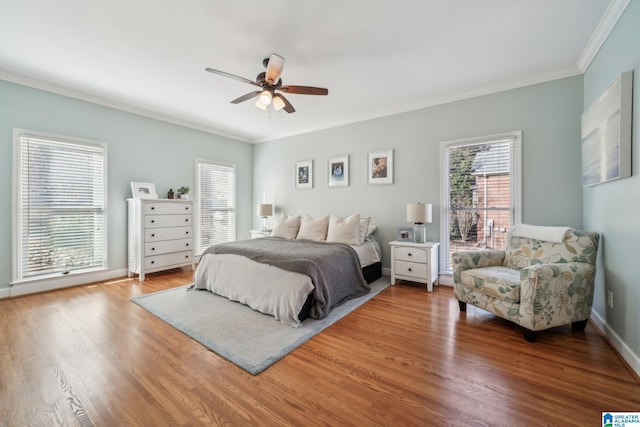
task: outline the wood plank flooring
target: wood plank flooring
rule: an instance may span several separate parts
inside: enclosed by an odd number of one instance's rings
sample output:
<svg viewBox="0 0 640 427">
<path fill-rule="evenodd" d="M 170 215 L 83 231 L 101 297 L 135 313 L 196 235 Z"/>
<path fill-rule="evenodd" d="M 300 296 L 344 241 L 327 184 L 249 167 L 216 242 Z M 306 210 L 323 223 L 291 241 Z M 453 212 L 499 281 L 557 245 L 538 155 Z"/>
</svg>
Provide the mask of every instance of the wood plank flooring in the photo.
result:
<svg viewBox="0 0 640 427">
<path fill-rule="evenodd" d="M 451 288 L 441 285 L 429 294 L 421 287 L 404 284 L 391 287 L 257 376 L 252 376 L 128 300 L 133 296 L 191 283 L 191 271 L 150 274 L 142 285 L 135 279 L 123 279 L 0 301 L 0 426 L 123 426 L 205 425 L 274 426 L 300 425 L 359 426 L 599 426 L 602 411 L 640 411 L 640 384 L 590 322 L 584 332 L 572 333 L 569 326 L 541 333 L 536 344 L 525 343 L 517 327 L 470 305 L 466 314 L 461 314 Z"/>
</svg>

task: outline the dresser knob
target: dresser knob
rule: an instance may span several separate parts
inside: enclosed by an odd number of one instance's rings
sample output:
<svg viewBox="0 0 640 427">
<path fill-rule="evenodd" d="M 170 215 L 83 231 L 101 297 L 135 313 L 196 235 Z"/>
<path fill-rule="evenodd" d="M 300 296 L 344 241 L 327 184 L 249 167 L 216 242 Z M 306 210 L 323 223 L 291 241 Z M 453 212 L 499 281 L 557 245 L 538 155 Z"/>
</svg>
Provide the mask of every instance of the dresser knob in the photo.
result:
<svg viewBox="0 0 640 427">
<path fill-rule="evenodd" d="M 189 247 L 189 243 L 186 243 L 186 246 Z"/>
<path fill-rule="evenodd" d="M 155 247 L 154 247 L 150 249 L 153 251 L 155 251 Z"/>
<path fill-rule="evenodd" d="M 151 237 L 155 237 L 155 234 L 151 234 Z"/>
<path fill-rule="evenodd" d="M 188 217 L 186 220 L 185 218 L 185 222 L 188 222 L 189 221 Z"/>
<path fill-rule="evenodd" d="M 408 253 L 408 256 L 411 257 L 412 255 L 412 253 Z"/>
<path fill-rule="evenodd" d="M 186 231 L 186 235 L 190 234 L 189 233 L 189 231 Z"/>
<path fill-rule="evenodd" d="M 152 264 L 154 264 L 156 262 L 152 260 L 151 263 Z"/>
<path fill-rule="evenodd" d="M 155 210 L 155 206 L 153 206 L 152 205 L 151 210 Z"/>
<path fill-rule="evenodd" d="M 189 206 L 187 206 L 186 205 L 185 210 L 189 210 Z"/>
<path fill-rule="evenodd" d="M 185 255 L 185 258 L 188 259 L 189 257 L 189 255 Z"/>
<path fill-rule="evenodd" d="M 407 271 L 412 272 L 412 269 L 410 268 L 407 269 L 409 270 Z"/>
<path fill-rule="evenodd" d="M 151 220 L 152 225 L 154 222 L 155 224 L 155 220 Z"/>
</svg>

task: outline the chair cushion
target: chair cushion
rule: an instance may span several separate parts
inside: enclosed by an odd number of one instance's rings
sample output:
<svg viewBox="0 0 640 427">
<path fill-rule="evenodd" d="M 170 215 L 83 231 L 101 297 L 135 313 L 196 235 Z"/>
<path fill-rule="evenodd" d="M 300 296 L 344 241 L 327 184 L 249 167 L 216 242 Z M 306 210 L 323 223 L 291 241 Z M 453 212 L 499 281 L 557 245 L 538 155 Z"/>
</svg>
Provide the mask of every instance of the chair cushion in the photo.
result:
<svg viewBox="0 0 640 427">
<path fill-rule="evenodd" d="M 461 273 L 461 285 L 480 293 L 510 302 L 520 303 L 520 271 L 500 266 L 488 267 L 464 270 Z"/>
</svg>

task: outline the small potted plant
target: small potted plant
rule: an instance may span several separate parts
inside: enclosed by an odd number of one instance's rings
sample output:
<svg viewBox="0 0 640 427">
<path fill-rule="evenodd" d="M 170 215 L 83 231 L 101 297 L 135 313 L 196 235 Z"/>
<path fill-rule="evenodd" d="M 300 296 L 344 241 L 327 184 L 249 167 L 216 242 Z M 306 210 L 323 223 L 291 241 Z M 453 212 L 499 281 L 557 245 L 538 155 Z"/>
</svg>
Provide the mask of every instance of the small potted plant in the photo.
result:
<svg viewBox="0 0 640 427">
<path fill-rule="evenodd" d="M 189 190 L 190 190 L 188 186 L 183 186 L 179 188 L 178 188 L 177 192 L 178 196 L 178 198 L 183 199 L 188 199 L 188 194 Z"/>
</svg>

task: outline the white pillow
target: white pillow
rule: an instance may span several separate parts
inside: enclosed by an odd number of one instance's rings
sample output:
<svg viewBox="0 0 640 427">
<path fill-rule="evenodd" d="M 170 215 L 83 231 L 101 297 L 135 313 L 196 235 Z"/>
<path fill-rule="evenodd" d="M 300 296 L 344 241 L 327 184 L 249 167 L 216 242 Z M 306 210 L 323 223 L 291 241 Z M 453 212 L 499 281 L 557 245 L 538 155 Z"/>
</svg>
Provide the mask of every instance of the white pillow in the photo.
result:
<svg viewBox="0 0 640 427">
<path fill-rule="evenodd" d="M 326 239 L 329 220 L 329 216 L 325 216 L 317 219 L 305 214 L 302 218 L 299 230 L 296 239 L 305 239 L 317 241 L 323 241 Z"/>
<path fill-rule="evenodd" d="M 364 244 L 365 239 L 368 235 L 368 233 L 367 233 L 371 219 L 372 218 L 369 217 L 365 218 L 360 218 L 359 229 L 359 233 L 360 245 Z"/>
<path fill-rule="evenodd" d="M 361 246 L 360 237 L 360 214 L 355 214 L 346 218 L 342 218 L 332 215 L 329 221 L 329 226 L 326 240 L 329 242 L 343 243 L 356 246 Z"/>
<path fill-rule="evenodd" d="M 301 221 L 301 216 L 289 216 L 283 212 L 278 220 L 278 221 L 271 234 L 272 237 L 279 237 L 291 240 L 296 238 L 300 227 Z"/>
</svg>

